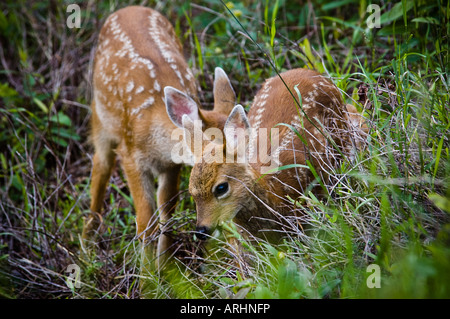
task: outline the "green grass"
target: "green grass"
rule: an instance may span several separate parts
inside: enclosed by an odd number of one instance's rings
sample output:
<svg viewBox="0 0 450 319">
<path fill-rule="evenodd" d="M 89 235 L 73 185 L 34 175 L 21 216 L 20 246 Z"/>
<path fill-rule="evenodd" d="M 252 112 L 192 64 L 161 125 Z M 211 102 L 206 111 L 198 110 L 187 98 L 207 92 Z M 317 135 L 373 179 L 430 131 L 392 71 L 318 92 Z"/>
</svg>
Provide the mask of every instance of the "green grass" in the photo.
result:
<svg viewBox="0 0 450 319">
<path fill-rule="evenodd" d="M 381 29 L 371 29 L 366 25 L 368 1 L 316 1 L 302 5 L 284 0 L 229 2 L 210 0 L 200 2 L 166 1 L 148 4 L 168 16 L 184 45 L 187 57 L 201 87 L 200 98 L 206 108 L 212 106 L 212 79 L 214 67 L 220 66 L 228 73 L 240 103 L 248 108 L 264 79 L 291 68 L 308 67 L 330 75 L 347 102 L 355 105 L 367 119 L 370 130 L 366 141 L 354 160 L 344 160 L 333 171 L 329 181 L 316 181 L 325 187 L 326 195 L 322 200 L 307 192 L 297 199 L 292 199 L 292 209 L 301 215 L 301 226 L 293 219 L 289 220 L 291 228 L 284 243 L 276 248 L 260 240 L 256 245 L 239 238 L 246 254 L 240 256 L 224 237 L 239 237 L 233 225 L 225 225 L 222 232 L 203 246 L 195 237 L 195 205 L 187 192 L 183 192 L 174 219 L 173 234 L 179 239 L 177 260 L 164 277 L 140 271 L 140 247 L 137 239 L 131 198 L 120 169 L 113 174 L 105 201 L 105 229 L 95 249 L 79 248 L 83 217 L 89 213 L 89 187 L 92 149 L 88 141 L 91 91 L 89 65 L 99 28 L 110 12 L 126 5 L 118 2 L 82 3 L 82 29 L 68 29 L 65 25 L 67 3 L 63 1 L 43 2 L 6 1 L 0 4 L 0 226 L 0 296 L 10 298 L 136 298 L 140 296 L 140 281 L 145 280 L 147 297 L 210 298 L 450 298 L 450 258 L 449 59 L 450 8 L 448 1 L 388 1 L 381 9 Z M 67 266 L 77 264 L 81 272 L 81 287 L 72 289 L 65 283 L 68 277 Z M 367 283 L 372 277 L 367 267 L 374 264 L 380 267 L 380 288 L 368 288 Z M 180 188 L 187 190 L 189 169 L 184 169 Z"/>
</svg>

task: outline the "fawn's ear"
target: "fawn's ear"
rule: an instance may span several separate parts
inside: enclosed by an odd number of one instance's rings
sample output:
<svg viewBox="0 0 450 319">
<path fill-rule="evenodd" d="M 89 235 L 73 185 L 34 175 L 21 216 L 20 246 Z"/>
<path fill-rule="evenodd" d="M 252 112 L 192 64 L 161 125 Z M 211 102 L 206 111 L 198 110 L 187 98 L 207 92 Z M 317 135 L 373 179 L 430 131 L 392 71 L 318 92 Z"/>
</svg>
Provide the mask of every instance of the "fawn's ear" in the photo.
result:
<svg viewBox="0 0 450 319">
<path fill-rule="evenodd" d="M 229 116 L 224 126 L 224 130 L 225 144 L 226 152 L 235 153 L 240 149 L 247 152 L 249 146 L 250 126 L 247 116 L 243 107 L 239 104 L 234 107 Z"/>
<path fill-rule="evenodd" d="M 229 114 L 235 105 L 236 96 L 233 88 L 227 75 L 223 69 L 219 67 L 215 68 L 213 95 L 214 93 L 214 111 L 217 111 L 227 115 Z"/>
<path fill-rule="evenodd" d="M 200 120 L 198 106 L 196 102 L 190 97 L 184 93 L 170 86 L 166 86 L 164 89 L 166 109 L 169 117 L 175 125 L 179 127 L 183 127 L 182 119 L 184 115 L 188 116 L 192 121 Z"/>
</svg>

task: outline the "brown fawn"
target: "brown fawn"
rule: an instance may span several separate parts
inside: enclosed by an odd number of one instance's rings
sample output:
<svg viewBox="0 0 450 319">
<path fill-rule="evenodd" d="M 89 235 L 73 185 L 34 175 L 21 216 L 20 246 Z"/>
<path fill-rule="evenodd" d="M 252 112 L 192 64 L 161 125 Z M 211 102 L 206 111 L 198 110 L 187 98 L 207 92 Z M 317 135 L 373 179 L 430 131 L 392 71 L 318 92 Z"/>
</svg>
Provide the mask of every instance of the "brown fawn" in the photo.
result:
<svg viewBox="0 0 450 319">
<path fill-rule="evenodd" d="M 156 257 L 171 249 L 172 239 L 165 233 L 165 226 L 173 212 L 179 189 L 180 170 L 183 164 L 172 160 L 171 151 L 175 144 L 171 132 L 177 128 L 169 118 L 166 107 L 174 121 L 184 115 L 193 120 L 201 120 L 204 128 L 213 127 L 223 128 L 228 115 L 235 104 L 235 94 L 227 77 L 222 69 L 216 67 L 214 83 L 214 107 L 212 111 L 198 109 L 197 87 L 195 79 L 183 56 L 182 46 L 168 20 L 156 11 L 145 7 L 132 6 L 117 11 L 109 16 L 100 32 L 95 58 L 93 73 L 92 129 L 91 136 L 95 149 L 92 172 L 90 216 L 86 219 L 83 231 L 83 239 L 89 239 L 96 232 L 101 224 L 101 212 L 104 195 L 115 163 L 116 153 L 119 156 L 134 203 L 136 214 L 137 231 L 139 238 L 147 242 L 161 229 L 161 234 L 158 240 Z M 157 203 L 155 203 L 155 178 L 158 178 Z M 157 265 L 167 258 L 156 259 Z M 159 213 L 159 223 L 162 227 L 158 226 L 157 210 Z"/>
<path fill-rule="evenodd" d="M 189 190 L 195 201 L 197 210 L 197 230 L 199 238 L 205 238 L 218 226 L 225 221 L 232 220 L 239 226 L 242 233 L 277 242 L 283 233 L 283 216 L 292 215 L 292 204 L 287 200 L 287 196 L 294 199 L 307 190 L 315 180 L 311 167 L 325 182 L 336 160 L 343 155 L 347 157 L 352 148 L 352 131 L 364 131 L 363 119 L 354 106 L 344 104 L 339 89 L 326 78 L 315 71 L 304 69 L 295 69 L 281 74 L 282 81 L 278 76 L 268 79 L 257 94 L 247 116 L 241 105 L 236 105 L 231 112 L 224 126 L 224 138 L 216 141 L 211 152 L 210 137 L 202 136 L 201 152 L 194 148 L 194 136 L 205 135 L 205 131 L 196 132 L 197 128 L 191 118 L 183 116 L 182 121 L 186 142 L 195 158 L 195 164 L 191 172 Z M 320 193 L 321 186 L 314 186 L 312 190 Z M 217 158 L 228 160 L 217 161 Z M 361 142 L 356 140 L 357 145 Z"/>
</svg>

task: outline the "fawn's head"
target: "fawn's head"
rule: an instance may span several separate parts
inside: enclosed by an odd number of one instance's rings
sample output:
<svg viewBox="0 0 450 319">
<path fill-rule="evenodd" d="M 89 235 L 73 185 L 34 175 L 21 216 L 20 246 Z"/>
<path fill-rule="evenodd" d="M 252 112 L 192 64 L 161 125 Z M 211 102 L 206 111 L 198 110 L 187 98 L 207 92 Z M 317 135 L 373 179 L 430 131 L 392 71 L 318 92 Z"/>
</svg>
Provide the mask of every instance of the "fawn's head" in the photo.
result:
<svg viewBox="0 0 450 319">
<path fill-rule="evenodd" d="M 184 140 L 196 161 L 191 173 L 189 189 L 196 203 L 197 209 L 197 227 L 200 233 L 207 233 L 222 222 L 233 218 L 246 202 L 245 200 L 248 196 L 245 186 L 253 180 L 251 167 L 241 161 L 236 161 L 239 150 L 242 154 L 247 152 L 249 123 L 242 105 L 235 105 L 235 94 L 226 73 L 220 68 L 216 68 L 214 83 L 214 111 L 199 110 L 195 102 L 185 94 L 171 87 L 165 87 L 165 97 L 167 112 L 173 123 L 184 130 Z M 237 138 L 236 131 L 242 134 Z"/>
<path fill-rule="evenodd" d="M 233 219 L 240 210 L 251 210 L 253 203 L 248 191 L 252 190 L 254 181 L 258 178 L 256 172 L 248 162 L 249 130 L 250 126 L 242 105 L 237 105 L 233 109 L 226 121 L 222 132 L 213 138 L 207 131 L 202 132 L 188 116 L 183 116 L 183 125 L 185 132 L 185 140 L 190 146 L 195 159 L 195 164 L 191 172 L 189 190 L 195 201 L 197 210 L 197 230 L 201 239 L 205 239 L 205 235 L 212 232 L 217 226 L 226 221 Z M 201 148 L 197 148 L 199 141 L 193 139 L 201 135 Z"/>
</svg>

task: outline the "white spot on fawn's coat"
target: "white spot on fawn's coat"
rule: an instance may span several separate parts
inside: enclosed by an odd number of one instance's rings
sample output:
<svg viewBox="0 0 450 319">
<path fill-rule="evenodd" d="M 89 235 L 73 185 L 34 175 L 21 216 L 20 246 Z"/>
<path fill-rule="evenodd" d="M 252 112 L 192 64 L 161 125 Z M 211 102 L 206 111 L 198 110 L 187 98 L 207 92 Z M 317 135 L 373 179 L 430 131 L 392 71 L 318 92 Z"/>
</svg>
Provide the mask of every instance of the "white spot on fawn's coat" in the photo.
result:
<svg viewBox="0 0 450 319">
<path fill-rule="evenodd" d="M 134 85 L 133 81 L 129 81 L 131 82 L 128 82 L 126 89 L 126 92 L 129 93 L 131 92 L 134 87 Z"/>
</svg>

